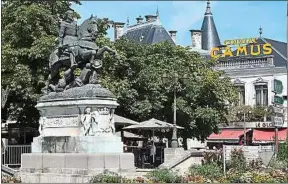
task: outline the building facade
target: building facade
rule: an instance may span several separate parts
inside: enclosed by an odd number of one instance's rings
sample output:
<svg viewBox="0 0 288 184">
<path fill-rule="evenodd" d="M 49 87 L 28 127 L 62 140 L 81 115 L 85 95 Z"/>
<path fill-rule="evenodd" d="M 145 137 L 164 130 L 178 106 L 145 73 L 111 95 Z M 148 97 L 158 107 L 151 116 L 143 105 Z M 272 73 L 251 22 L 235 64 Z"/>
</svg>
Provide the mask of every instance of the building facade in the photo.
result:
<svg viewBox="0 0 288 184">
<path fill-rule="evenodd" d="M 246 45 L 247 53 L 244 55 L 238 54 L 236 50 L 232 51 L 232 56 L 219 58 L 219 63 L 214 69 L 224 71 L 225 75 L 231 78 L 232 82 L 238 90 L 238 94 L 239 100 L 237 104 L 233 104 L 233 106 L 248 106 L 255 108 L 260 106 L 269 111 L 269 106 L 273 105 L 273 101 L 274 93 L 272 92 L 274 79 L 280 80 L 283 85 L 283 92 L 279 95 L 284 97 L 284 124 L 279 129 L 279 133 L 278 137 L 281 141 L 286 139 L 287 125 L 287 72 L 286 68 L 287 58 L 287 43 L 282 42 L 275 40 L 262 37 L 262 28 L 260 28 L 260 34 L 255 43 L 250 43 Z M 273 143 L 275 138 L 274 125 L 270 118 L 265 115 L 261 121 L 247 121 L 232 122 L 228 125 L 220 125 L 221 132 L 217 134 L 213 134 L 208 137 L 207 143 L 236 144 L 243 144 L 244 131 L 246 131 L 246 143 L 253 144 L 268 143 Z M 161 23 L 158 10 L 156 15 L 145 15 L 146 21 L 144 22 L 142 17 L 136 18 L 137 24 L 131 26 L 127 25 L 124 29 L 124 23 L 116 23 L 115 27 L 115 40 L 122 36 L 130 40 L 143 44 L 155 44 L 163 41 L 167 41 L 173 45 L 177 45 L 176 40 L 177 30 L 167 31 Z M 223 48 L 219 37 L 210 6 L 210 1 L 208 1 L 204 15 L 201 29 L 194 29 L 190 30 L 191 45 L 189 45 L 192 51 L 198 52 L 203 56 L 210 56 L 212 49 L 216 47 Z M 271 44 L 272 52 L 266 55 L 262 46 L 266 44 Z"/>
<path fill-rule="evenodd" d="M 246 44 L 247 52 L 245 56 L 237 54 L 236 50 L 232 53 L 233 57 L 228 57 L 220 58 L 218 66 L 215 69 L 224 71 L 225 75 L 230 77 L 233 83 L 238 90 L 238 103 L 234 106 L 249 106 L 253 108 L 262 107 L 269 112 L 269 107 L 273 105 L 274 92 L 273 91 L 273 83 L 274 79 L 280 80 L 283 85 L 283 92 L 278 96 L 283 96 L 284 100 L 284 124 L 279 128 L 278 139 L 282 141 L 286 140 L 287 124 L 287 76 L 286 63 L 287 45 L 286 43 L 262 37 L 262 30 L 260 30 L 260 35 L 255 44 Z M 275 139 L 275 127 L 271 118 L 266 117 L 259 121 L 252 121 L 244 122 L 244 118 L 241 122 L 232 122 L 228 125 L 221 126 L 222 131 L 218 134 L 212 134 L 208 139 L 208 143 L 229 143 L 242 144 L 244 136 L 244 126 L 247 132 L 246 144 L 273 144 Z M 270 55 L 265 55 L 261 49 L 264 44 L 271 44 L 272 51 Z M 231 136 L 229 138 L 223 134 L 229 132 Z M 249 112 L 246 112 L 246 117 L 249 116 Z M 253 54 L 257 52 L 257 56 L 253 56 Z M 257 43 L 259 47 L 255 49 Z M 233 138 L 234 141 L 229 140 Z"/>
</svg>

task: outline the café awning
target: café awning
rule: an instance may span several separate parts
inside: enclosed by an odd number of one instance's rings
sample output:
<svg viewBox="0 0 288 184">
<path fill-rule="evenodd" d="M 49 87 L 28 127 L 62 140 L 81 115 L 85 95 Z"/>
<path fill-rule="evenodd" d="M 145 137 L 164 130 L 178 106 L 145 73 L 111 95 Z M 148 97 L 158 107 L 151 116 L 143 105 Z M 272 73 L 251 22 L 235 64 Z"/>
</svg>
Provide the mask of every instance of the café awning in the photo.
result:
<svg viewBox="0 0 288 184">
<path fill-rule="evenodd" d="M 210 135 L 207 139 L 207 142 L 233 142 L 238 143 L 240 141 L 240 137 L 244 135 L 244 130 L 242 129 L 238 130 L 240 129 L 233 130 L 229 129 L 223 129 L 217 134 L 214 133 Z M 250 131 L 249 128 L 246 132 Z"/>
<path fill-rule="evenodd" d="M 115 124 L 120 125 L 136 125 L 140 123 L 127 118 L 114 114 L 114 118 Z"/>
<path fill-rule="evenodd" d="M 261 143 L 270 142 L 274 142 L 275 138 L 275 129 L 254 129 L 253 132 L 253 137 L 252 139 L 254 143 Z M 285 128 L 283 129 L 279 129 L 278 132 L 278 140 L 283 141 L 287 140 L 286 139 L 287 129 Z"/>
<path fill-rule="evenodd" d="M 130 132 L 124 131 L 123 130 L 124 137 L 127 138 L 135 138 L 140 139 L 144 137 L 142 135 L 138 135 Z M 116 131 L 116 136 L 121 137 L 121 131 L 117 132 Z"/>
</svg>

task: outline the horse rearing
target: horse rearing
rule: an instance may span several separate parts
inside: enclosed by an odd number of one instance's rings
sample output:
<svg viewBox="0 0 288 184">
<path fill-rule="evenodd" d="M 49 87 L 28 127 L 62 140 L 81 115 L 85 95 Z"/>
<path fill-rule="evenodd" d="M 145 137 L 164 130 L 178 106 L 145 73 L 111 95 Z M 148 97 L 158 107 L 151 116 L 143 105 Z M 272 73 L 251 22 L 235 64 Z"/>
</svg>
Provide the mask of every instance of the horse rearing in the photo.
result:
<svg viewBox="0 0 288 184">
<path fill-rule="evenodd" d="M 60 70 L 64 67 L 66 71 L 70 70 L 74 71 L 78 66 L 81 70 L 88 63 L 92 63 L 95 58 L 102 58 L 104 52 L 109 52 L 115 55 L 118 53 L 116 51 L 106 46 L 100 49 L 95 42 L 95 39 L 98 34 L 97 17 L 92 16 L 87 19 L 77 28 L 77 32 L 78 36 L 76 40 L 72 45 L 64 47 L 61 51 L 58 47 L 51 53 L 49 60 L 50 76 L 49 74 L 47 89 L 50 84 L 54 85 L 59 82 L 60 76 Z"/>
</svg>

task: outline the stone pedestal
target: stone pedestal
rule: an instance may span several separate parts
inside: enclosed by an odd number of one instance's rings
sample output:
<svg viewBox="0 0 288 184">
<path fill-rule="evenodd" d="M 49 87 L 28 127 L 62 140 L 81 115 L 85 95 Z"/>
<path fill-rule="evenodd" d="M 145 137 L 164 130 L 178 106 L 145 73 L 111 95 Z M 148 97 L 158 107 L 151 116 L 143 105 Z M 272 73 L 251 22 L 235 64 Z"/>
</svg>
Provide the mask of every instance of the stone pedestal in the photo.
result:
<svg viewBox="0 0 288 184">
<path fill-rule="evenodd" d="M 51 93 L 41 97 L 36 106 L 40 112 L 39 128 L 40 136 L 33 139 L 31 154 L 23 154 L 20 173 L 23 182 L 50 182 L 44 177 L 63 177 L 72 182 L 78 182 L 77 178 L 80 178 L 79 182 L 84 182 L 83 178 L 87 178 L 91 175 L 103 172 L 106 169 L 117 172 L 130 172 L 135 170 L 134 163 L 134 155 L 131 153 L 123 153 L 123 144 L 120 137 L 115 136 L 114 111 L 118 105 L 115 96 L 108 90 L 99 85 L 89 84 L 84 86 L 69 89 L 63 92 Z M 72 178 L 69 176 L 76 174 L 80 177 Z"/>
<path fill-rule="evenodd" d="M 113 172 L 126 174 L 136 172 L 134 165 L 134 162 L 130 162 L 135 159 L 133 153 L 95 153 L 91 154 L 83 153 L 33 153 L 29 154 L 22 154 L 22 160 L 21 167 L 19 175 L 24 183 L 63 183 L 67 182 L 76 183 L 81 183 L 88 182 L 91 177 L 104 172 L 104 170 L 108 170 Z"/>
<path fill-rule="evenodd" d="M 121 137 L 111 136 L 107 137 L 95 136 L 64 136 L 50 137 L 44 136 L 46 137 L 37 137 L 33 139 L 32 148 L 32 152 L 35 153 L 123 153 L 123 144 L 121 140 Z"/>
</svg>

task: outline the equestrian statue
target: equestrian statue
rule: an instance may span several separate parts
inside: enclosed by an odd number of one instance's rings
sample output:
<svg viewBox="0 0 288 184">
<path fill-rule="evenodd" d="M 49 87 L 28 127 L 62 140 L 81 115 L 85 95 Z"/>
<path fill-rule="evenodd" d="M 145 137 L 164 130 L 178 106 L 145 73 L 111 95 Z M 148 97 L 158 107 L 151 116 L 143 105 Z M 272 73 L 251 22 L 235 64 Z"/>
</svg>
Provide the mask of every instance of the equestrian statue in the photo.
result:
<svg viewBox="0 0 288 184">
<path fill-rule="evenodd" d="M 96 44 L 95 40 L 98 35 L 97 17 L 95 17 L 92 15 L 79 26 L 78 27 L 76 23 L 73 18 L 73 12 L 74 11 L 70 10 L 65 13 L 64 18 L 61 22 L 59 36 L 56 41 L 57 41 L 57 45 L 55 50 L 51 54 L 49 60 L 50 75 L 49 75 L 46 88 L 48 93 L 51 92 L 59 92 L 75 87 L 80 87 L 86 84 L 97 84 L 98 82 L 96 69 L 101 68 L 103 56 L 105 52 L 109 52 L 118 58 L 117 52 L 109 47 L 105 46 L 101 48 Z M 80 68 L 81 72 L 79 77 L 77 77 L 73 74 L 76 68 Z M 62 78 L 60 77 L 60 73 L 62 69 L 64 69 L 64 73 Z"/>
</svg>

